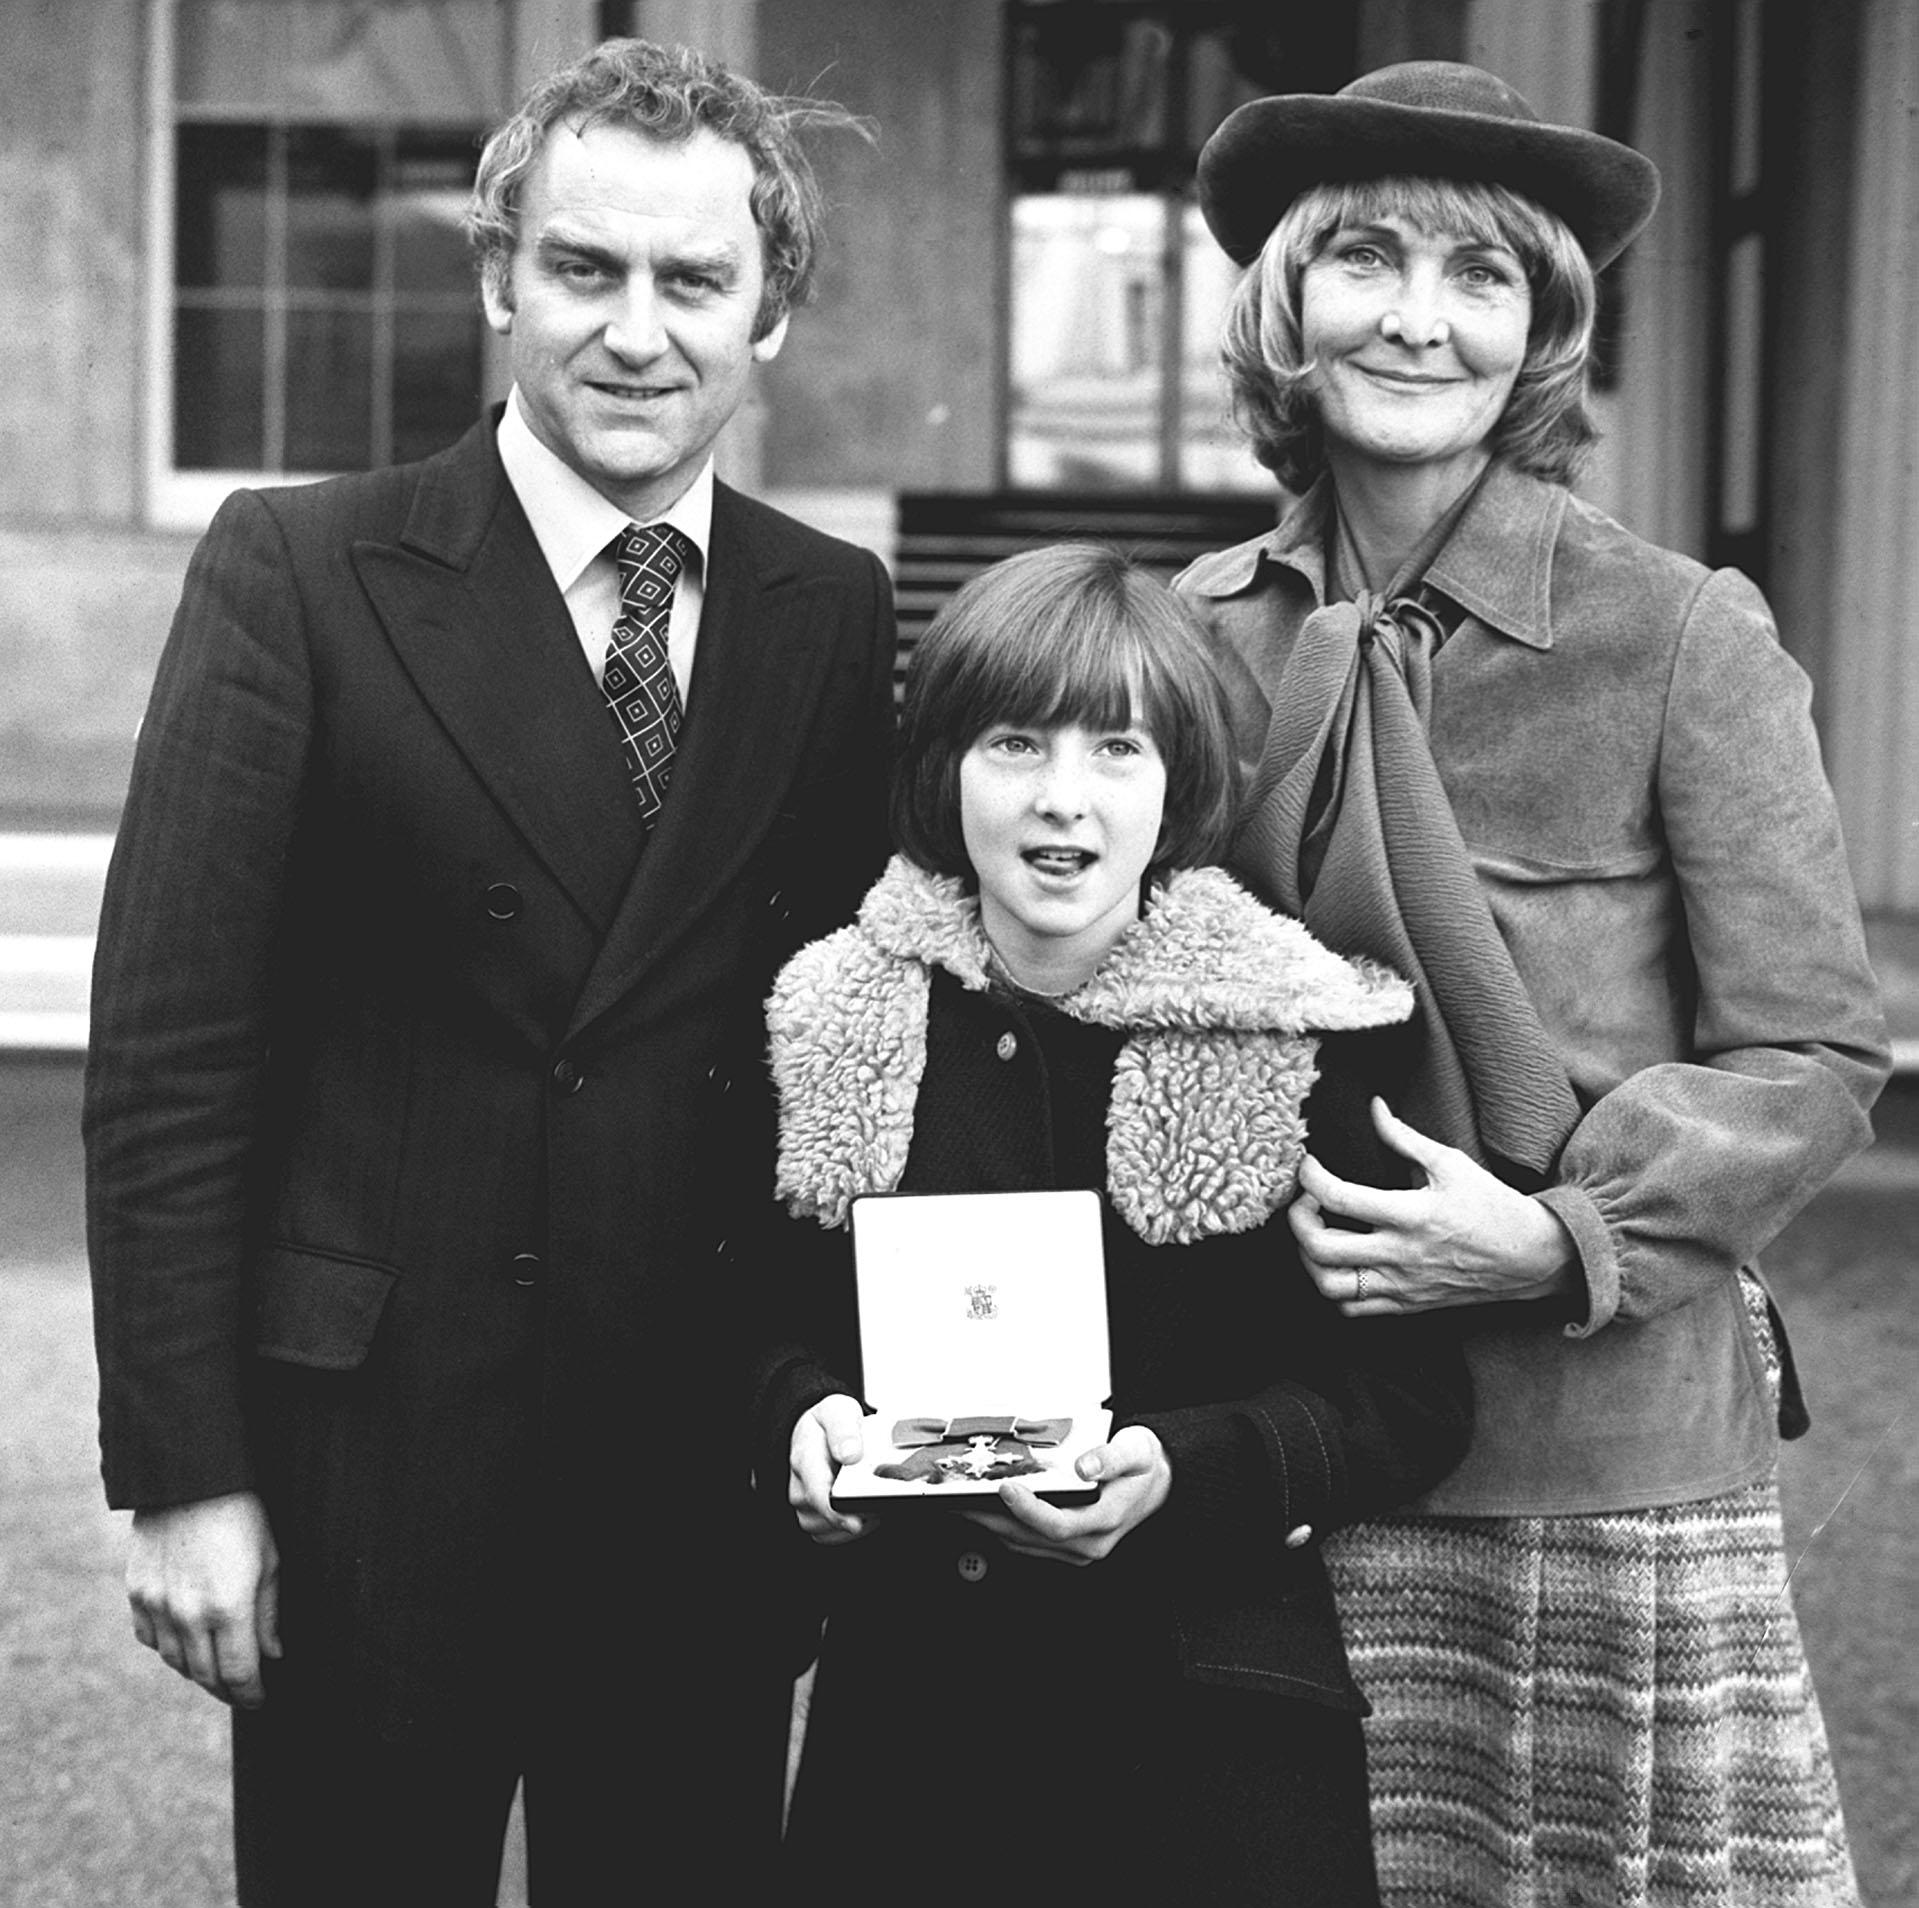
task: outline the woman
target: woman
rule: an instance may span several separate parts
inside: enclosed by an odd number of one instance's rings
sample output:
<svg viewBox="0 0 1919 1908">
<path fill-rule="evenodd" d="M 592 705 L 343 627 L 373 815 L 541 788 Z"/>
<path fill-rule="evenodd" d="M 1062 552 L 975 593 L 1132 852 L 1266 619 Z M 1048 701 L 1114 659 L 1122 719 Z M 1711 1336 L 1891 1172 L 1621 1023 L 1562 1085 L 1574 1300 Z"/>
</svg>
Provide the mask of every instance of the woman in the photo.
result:
<svg viewBox="0 0 1919 1908">
<path fill-rule="evenodd" d="M 1337 959 L 1207 863 L 1231 826 L 1237 785 L 1227 710 L 1196 625 L 1164 585 L 1099 549 L 1066 547 L 1021 555 L 967 584 L 921 640 L 907 685 L 895 806 L 896 859 L 851 926 L 801 952 L 780 977 L 768 1014 L 781 1117 L 780 1191 L 802 1224 L 773 1256 L 793 1339 L 765 1361 L 760 1476 L 779 1478 L 829 1572 L 827 1624 L 787 1835 L 797 1893 L 935 1902 L 1264 1903 L 1284 1897 L 1353 1908 L 1375 1901 L 1362 1739 L 1319 1552 L 1326 1531 L 1433 1483 L 1464 1447 L 1464 1366 L 1443 1320 L 1353 1325 L 1312 1288 L 1276 1215 L 1292 1192 L 1318 1033 L 1402 1020 L 1411 997 L 1397 977 Z M 836 1471 L 864 1452 L 844 1221 L 861 1192 L 971 1192 L 1103 1188 L 1114 1432 L 1078 1466 L 1100 1495 L 1084 1508 L 1054 1506 L 1013 1480 L 969 1513 L 921 1502 L 850 1513 L 831 1497 Z"/>
<path fill-rule="evenodd" d="M 1230 865 L 1337 949 L 1384 959 L 1415 980 L 1420 1005 L 1401 1080 L 1374 1117 L 1400 1168 L 1382 1189 L 1307 1162 L 1292 1225 L 1319 1288 L 1357 1319 L 1453 1314 L 1467 1324 L 1477 1419 L 1468 1458 L 1417 1510 L 1345 1536 L 1333 1561 L 1343 1617 L 1368 1696 L 1376 1845 L 1389 1903 L 1840 1904 L 1857 1899 L 1825 1742 L 1786 1588 L 1774 1472 L 1777 1435 L 1805 1428 L 1791 1361 L 1752 1259 L 1858 1146 L 1889 1057 L 1804 683 L 1750 582 L 1643 543 L 1564 488 L 1594 434 L 1585 404 L 1596 272 L 1652 216 L 1658 176 L 1643 156 L 1584 131 L 1544 123 L 1499 79 L 1468 66 L 1424 62 L 1376 71 L 1336 95 L 1265 98 L 1231 115 L 1202 154 L 1201 199 L 1214 234 L 1246 270 L 1224 344 L 1237 411 L 1260 458 L 1300 500 L 1271 537 L 1201 560 L 1179 582 L 1215 634 L 1253 774 Z"/>
</svg>

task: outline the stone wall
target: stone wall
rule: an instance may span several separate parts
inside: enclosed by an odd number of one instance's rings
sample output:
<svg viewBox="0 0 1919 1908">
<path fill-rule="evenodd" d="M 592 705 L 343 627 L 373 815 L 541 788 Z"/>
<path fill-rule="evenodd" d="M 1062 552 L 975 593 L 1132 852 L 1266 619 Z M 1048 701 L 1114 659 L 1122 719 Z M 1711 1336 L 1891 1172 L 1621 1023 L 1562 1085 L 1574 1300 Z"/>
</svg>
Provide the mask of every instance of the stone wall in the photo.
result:
<svg viewBox="0 0 1919 1908">
<path fill-rule="evenodd" d="M 0 528 L 0 814 L 12 825 L 111 825 L 125 791 L 135 736 L 195 538 L 108 528 L 30 530 Z"/>
</svg>

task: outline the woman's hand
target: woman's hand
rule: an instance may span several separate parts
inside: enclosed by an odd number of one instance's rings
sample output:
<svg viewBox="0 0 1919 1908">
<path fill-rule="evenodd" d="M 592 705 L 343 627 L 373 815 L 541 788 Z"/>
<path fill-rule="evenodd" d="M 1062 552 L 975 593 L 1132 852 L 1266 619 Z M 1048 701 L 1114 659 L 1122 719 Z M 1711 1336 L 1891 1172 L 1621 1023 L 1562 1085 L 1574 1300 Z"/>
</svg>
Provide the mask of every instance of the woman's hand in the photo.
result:
<svg viewBox="0 0 1919 1908">
<path fill-rule="evenodd" d="M 1082 1566 L 1104 1559 L 1124 1537 L 1163 1506 L 1171 1489 L 1171 1464 L 1157 1435 L 1144 1425 L 1123 1426 L 1109 1442 L 1081 1455 L 1074 1469 L 1081 1480 L 1101 1484 L 1099 1498 L 1085 1507 L 1061 1507 L 1042 1501 L 1028 1485 L 1010 1479 L 1000 1486 L 997 1508 L 960 1508 L 960 1514 L 993 1534 L 1013 1552 Z"/>
<path fill-rule="evenodd" d="M 878 1520 L 839 1511 L 831 1503 L 831 1489 L 838 1471 L 846 1464 L 857 1462 L 863 1454 L 863 1413 L 857 1400 L 846 1394 L 831 1394 L 812 1407 L 795 1424 L 790 1443 L 788 1497 L 801 1529 L 817 1543 L 831 1545 L 847 1543 L 868 1535 Z"/>
<path fill-rule="evenodd" d="M 1381 1099 L 1372 1100 L 1373 1121 L 1384 1143 L 1422 1169 L 1427 1184 L 1407 1191 L 1372 1188 L 1337 1178 L 1309 1156 L 1300 1169 L 1298 1196 L 1287 1213 L 1306 1265 L 1321 1293 L 1349 1316 L 1386 1316 L 1438 1308 L 1555 1297 L 1577 1289 L 1578 1261 L 1569 1232 L 1547 1207 L 1512 1188 L 1458 1150 L 1431 1139 L 1396 1118 Z M 1327 1223 L 1329 1216 L 1358 1223 L 1367 1230 L 1345 1230 Z"/>
</svg>

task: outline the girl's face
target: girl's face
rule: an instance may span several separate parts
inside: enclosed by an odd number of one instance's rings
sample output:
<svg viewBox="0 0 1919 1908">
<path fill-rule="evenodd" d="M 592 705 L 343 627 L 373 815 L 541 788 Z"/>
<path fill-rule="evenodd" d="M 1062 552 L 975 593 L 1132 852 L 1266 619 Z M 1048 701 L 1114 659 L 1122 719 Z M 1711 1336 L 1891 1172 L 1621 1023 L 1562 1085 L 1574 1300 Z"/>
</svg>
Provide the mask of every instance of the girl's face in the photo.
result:
<svg viewBox="0 0 1919 1908">
<path fill-rule="evenodd" d="M 1141 883 L 1160 837 L 1167 778 L 1165 764 L 1151 735 L 1137 724 L 1118 730 L 1089 729 L 1076 724 L 1042 727 L 1001 724 L 983 730 L 960 761 L 961 834 L 979 883 L 983 928 L 1016 979 L 1043 992 L 1068 991 L 1088 978 L 1138 913 Z"/>
<path fill-rule="evenodd" d="M 1438 467 L 1452 466 L 1469 479 L 1486 460 L 1485 441 L 1503 413 L 1526 354 L 1532 299 L 1522 262 L 1506 248 L 1423 231 L 1399 214 L 1338 230 L 1305 268 L 1300 289 L 1302 341 L 1332 463 Z"/>
</svg>

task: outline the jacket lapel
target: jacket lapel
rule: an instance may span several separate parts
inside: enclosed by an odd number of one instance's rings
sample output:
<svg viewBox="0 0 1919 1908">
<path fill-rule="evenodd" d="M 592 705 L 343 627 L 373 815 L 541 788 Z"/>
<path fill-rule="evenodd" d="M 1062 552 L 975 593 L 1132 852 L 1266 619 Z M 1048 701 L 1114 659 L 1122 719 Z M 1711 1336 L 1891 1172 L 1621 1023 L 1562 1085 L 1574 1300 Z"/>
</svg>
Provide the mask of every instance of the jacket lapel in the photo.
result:
<svg viewBox="0 0 1919 1908">
<path fill-rule="evenodd" d="M 576 1033 L 627 994 L 669 949 L 698 930 L 702 917 L 756 850 L 788 795 L 834 640 L 838 611 L 833 582 L 771 552 L 753 519 L 759 508 L 718 483 L 699 637 L 686 714 L 664 809 L 576 1007 L 569 1033 Z"/>
<path fill-rule="evenodd" d="M 623 763 L 563 602 L 498 457 L 490 419 L 426 467 L 399 543 L 356 543 L 351 557 L 390 641 L 420 693 L 494 799 L 593 926 L 603 933 L 614 917 L 641 845 L 641 829 Z"/>
</svg>

